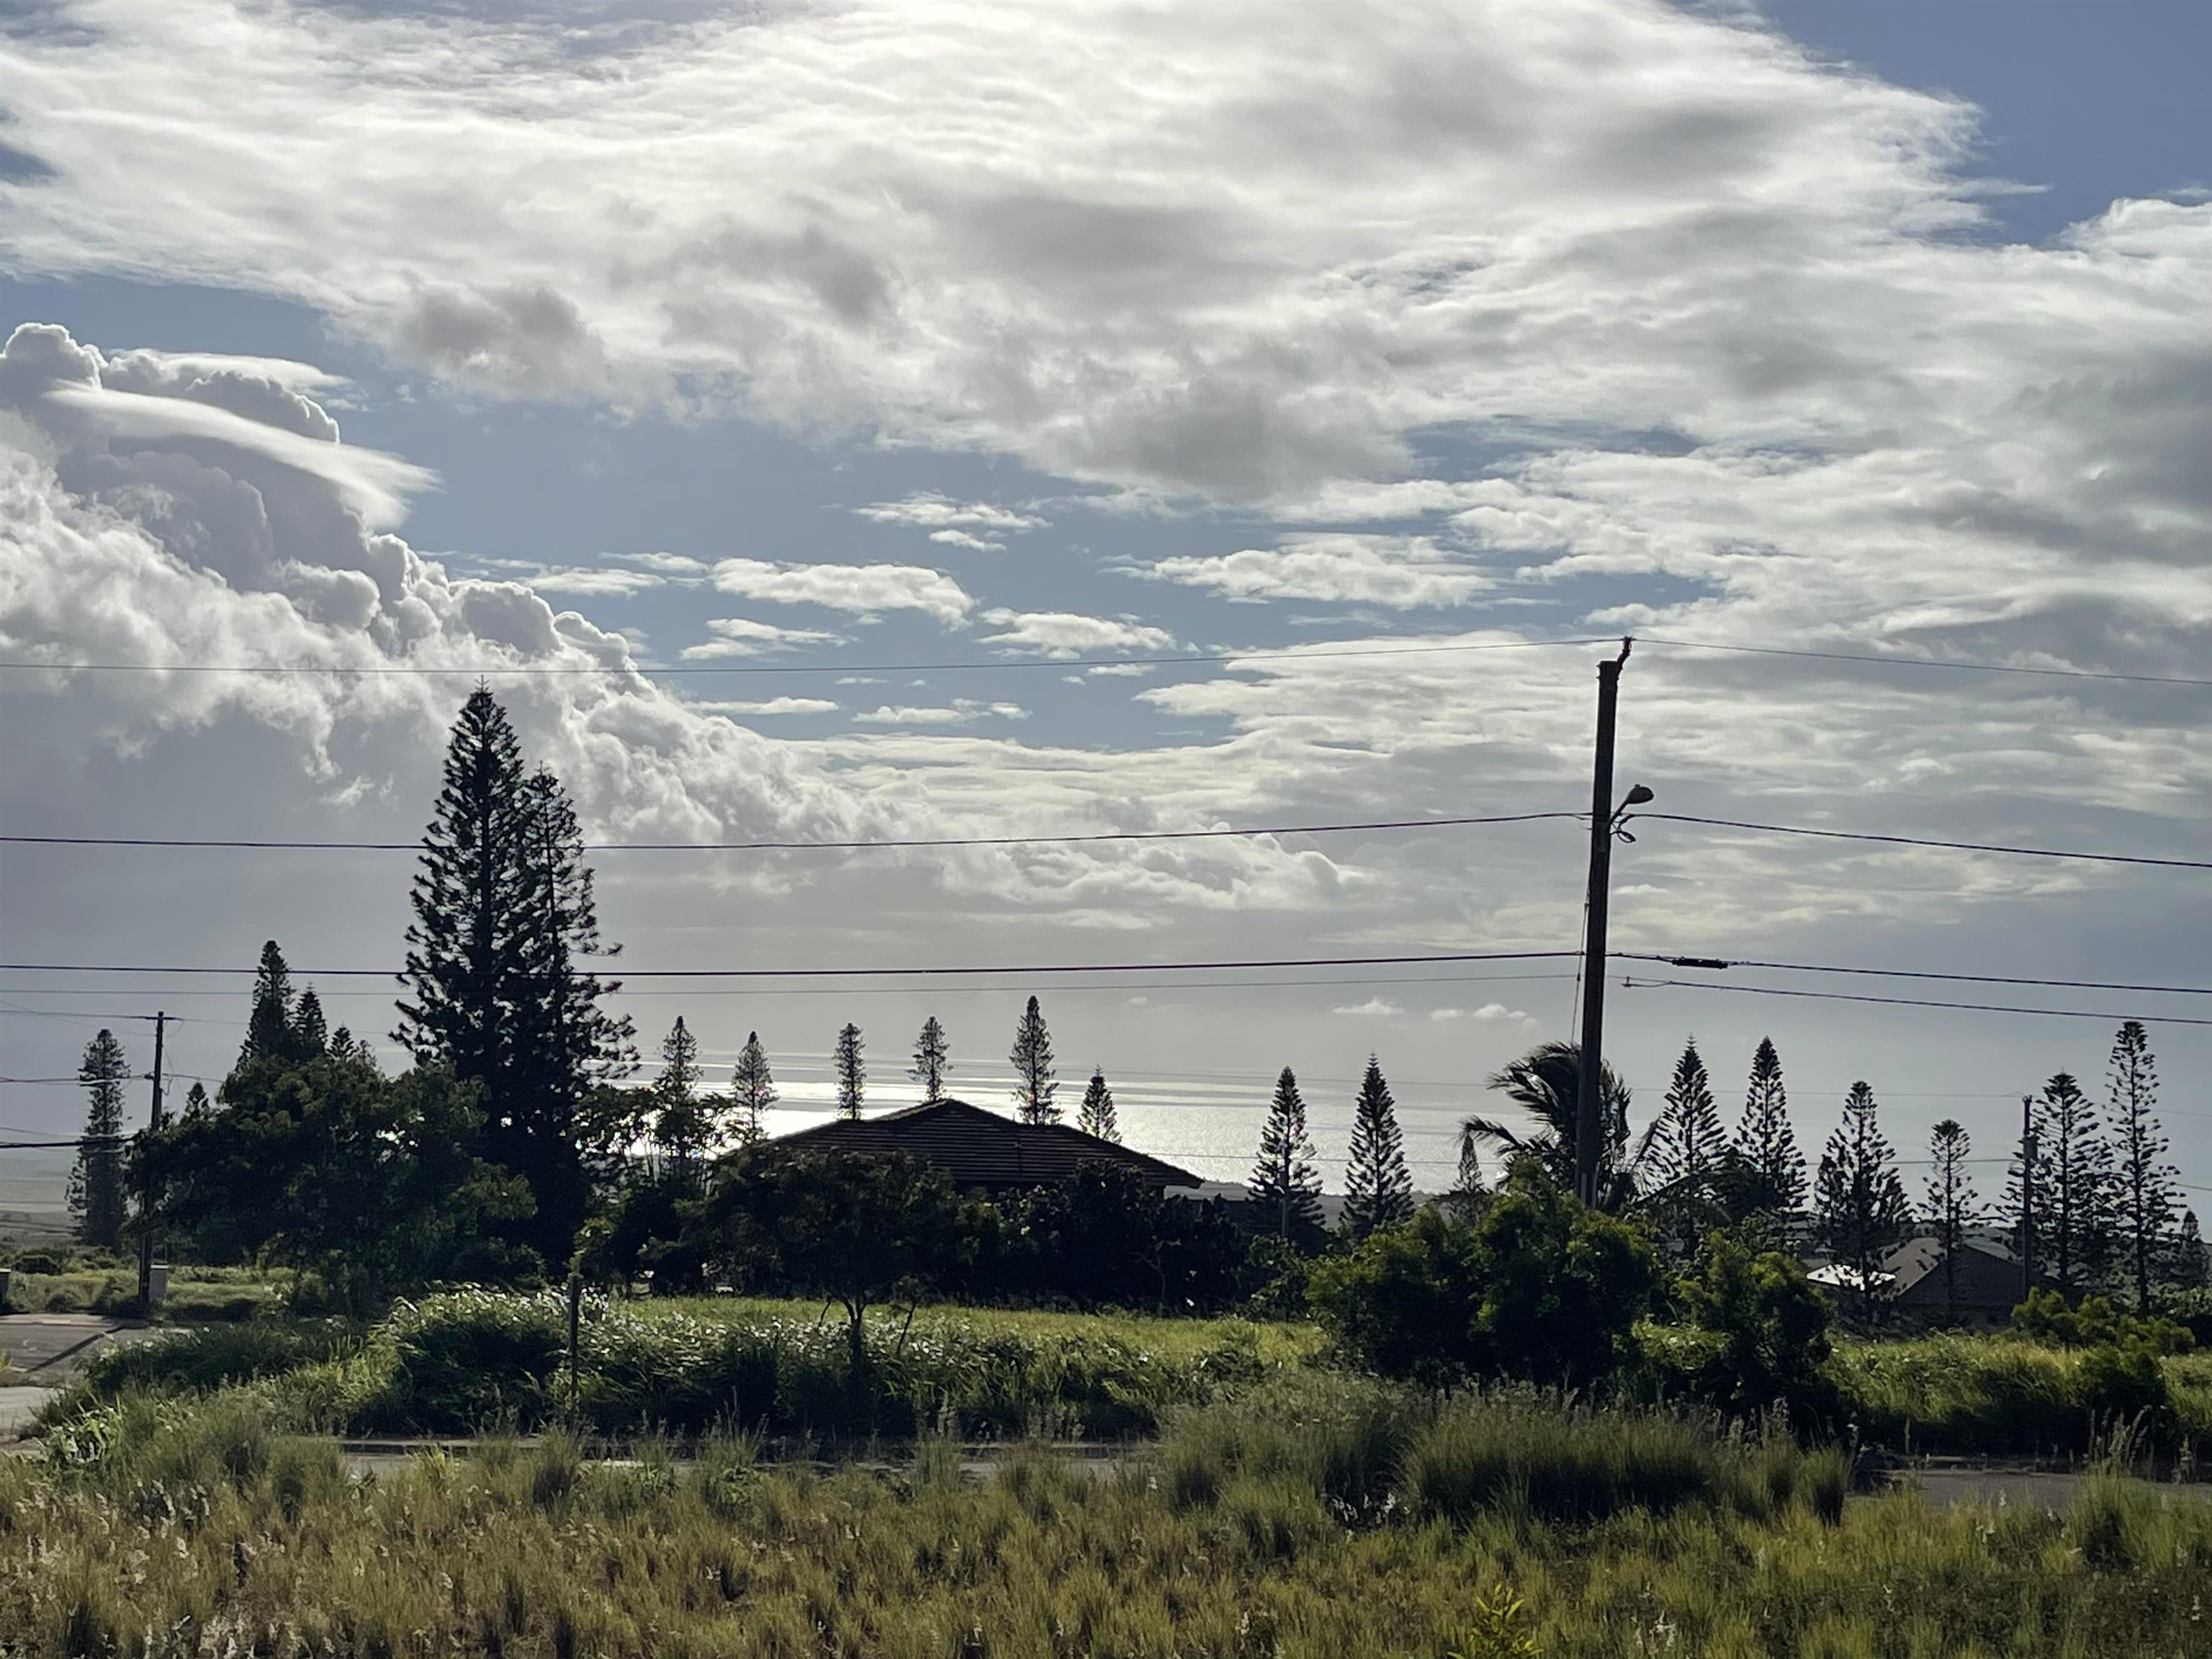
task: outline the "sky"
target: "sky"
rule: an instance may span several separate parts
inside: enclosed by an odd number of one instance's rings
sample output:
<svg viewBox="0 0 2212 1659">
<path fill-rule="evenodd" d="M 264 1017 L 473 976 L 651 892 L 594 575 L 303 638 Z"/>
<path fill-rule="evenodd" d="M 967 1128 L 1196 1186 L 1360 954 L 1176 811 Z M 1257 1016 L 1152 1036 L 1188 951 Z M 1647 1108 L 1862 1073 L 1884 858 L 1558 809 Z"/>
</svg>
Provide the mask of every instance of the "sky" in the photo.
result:
<svg viewBox="0 0 2212 1659">
<path fill-rule="evenodd" d="M 1276 1072 L 1297 1069 L 1333 1185 L 1369 1054 L 1392 1080 L 1418 1182 L 1439 1186 L 1487 1073 L 1534 1042 L 1572 1035 L 1586 835 L 1571 819 L 1420 828 L 1425 820 L 1588 810 L 1595 662 L 1638 637 L 1622 680 L 1618 782 L 1653 787 L 1655 813 L 2202 861 L 2212 757 L 2212 121 L 2200 95 L 2212 8 L 2169 3 L 1918 3 L 1057 6 L 33 0 L 0 9 L 0 819 L 7 835 L 411 842 L 428 819 L 445 732 L 479 672 L 573 793 L 594 842 L 1044 836 L 1389 821 L 1388 831 L 962 848 L 597 854 L 599 904 L 647 1060 L 681 1013 L 718 1079 L 751 1030 L 771 1050 L 792 1127 L 827 1109 L 836 1030 L 865 1029 L 875 1108 L 903 1103 L 912 1032 L 933 1012 L 951 1030 L 956 1090 L 1001 1106 L 1022 1000 L 1042 997 L 1067 1100 L 1103 1066 L 1132 1141 L 1218 1180 L 1244 1173 Z M 1615 854 L 1612 945 L 1629 953 L 2087 982 L 2074 987 L 1614 963 L 1607 1048 L 1647 1115 L 1693 1038 L 1730 1116 L 1755 1042 L 1774 1037 L 1808 1153 L 1863 1078 L 1907 1160 L 1943 1116 L 1967 1124 L 1994 1196 L 2022 1096 L 2063 1068 L 2100 1090 L 2117 1020 L 2149 1023 L 2175 1153 L 2201 1212 L 2212 1187 L 2211 872 L 1738 831 L 1645 817 Z M 245 979 L 116 969 L 247 967 L 273 936 L 332 1011 L 396 1061 L 387 982 L 401 955 L 411 862 L 404 853 L 161 849 L 0 844 L 0 1075 L 63 1078 L 103 1022 L 145 1066 L 158 1008 L 172 1079 L 220 1080 L 243 1033 Z M 70 1133 L 83 1108 L 70 1087 L 1 1081 L 0 1134 Z M 1486 962 L 1153 973 L 1138 964 L 1448 954 Z M 843 981 L 731 977 L 775 968 L 871 969 Z M 2063 1011 L 2030 1014 L 1847 1000 L 1873 996 Z M 935 981 L 883 969 L 1006 968 Z"/>
</svg>

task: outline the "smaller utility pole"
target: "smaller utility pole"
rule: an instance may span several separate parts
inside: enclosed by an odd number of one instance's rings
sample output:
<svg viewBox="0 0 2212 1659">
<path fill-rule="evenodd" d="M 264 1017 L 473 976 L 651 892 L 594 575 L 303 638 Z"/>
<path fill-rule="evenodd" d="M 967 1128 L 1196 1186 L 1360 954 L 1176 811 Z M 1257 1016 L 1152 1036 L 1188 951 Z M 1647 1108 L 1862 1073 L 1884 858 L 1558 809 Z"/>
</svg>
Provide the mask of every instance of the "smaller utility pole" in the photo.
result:
<svg viewBox="0 0 2212 1659">
<path fill-rule="evenodd" d="M 1599 1200 L 1600 1151 L 1603 1133 L 1601 1104 L 1602 1042 L 1610 853 L 1615 829 L 1613 785 L 1616 709 L 1620 674 L 1633 641 L 1624 637 L 1618 658 L 1597 664 L 1598 692 L 1588 878 L 1583 1015 L 1579 1048 L 1575 1152 L 1576 1193 L 1584 1204 L 1595 1206 Z"/>
<path fill-rule="evenodd" d="M 2021 1252 L 2023 1268 L 2022 1302 L 2026 1301 L 2034 1287 L 2035 1275 L 2033 1218 L 2033 1173 L 2038 1142 L 2033 1123 L 2033 1096 L 2022 1096 L 2021 1177 Z"/>
<path fill-rule="evenodd" d="M 152 1088 L 149 1111 L 149 1129 L 142 1170 L 142 1221 L 138 1268 L 138 1303 L 143 1314 L 149 1316 L 153 1310 L 152 1283 L 155 1249 L 155 1221 L 158 1192 L 154 1171 L 155 1152 L 154 1139 L 162 1127 L 162 1083 L 166 1013 L 157 1012 L 155 1054 L 151 1076 Z"/>
</svg>

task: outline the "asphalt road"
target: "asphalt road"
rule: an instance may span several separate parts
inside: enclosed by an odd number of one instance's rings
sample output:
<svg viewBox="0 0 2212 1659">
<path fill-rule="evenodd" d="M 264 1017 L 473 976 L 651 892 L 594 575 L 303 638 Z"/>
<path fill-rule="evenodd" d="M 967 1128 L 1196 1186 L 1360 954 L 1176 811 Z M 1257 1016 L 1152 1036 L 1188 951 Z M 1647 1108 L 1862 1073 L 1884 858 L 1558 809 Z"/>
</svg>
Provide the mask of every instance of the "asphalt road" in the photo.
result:
<svg viewBox="0 0 2212 1659">
<path fill-rule="evenodd" d="M 6 1354 L 13 1372 L 13 1385 L 0 1388 L 0 1441 L 18 1437 L 25 1431 L 38 1405 L 68 1380 L 101 1347 L 113 1342 L 143 1340 L 149 1328 L 138 1322 L 90 1314 L 32 1313 L 0 1316 L 0 1353 Z"/>
</svg>

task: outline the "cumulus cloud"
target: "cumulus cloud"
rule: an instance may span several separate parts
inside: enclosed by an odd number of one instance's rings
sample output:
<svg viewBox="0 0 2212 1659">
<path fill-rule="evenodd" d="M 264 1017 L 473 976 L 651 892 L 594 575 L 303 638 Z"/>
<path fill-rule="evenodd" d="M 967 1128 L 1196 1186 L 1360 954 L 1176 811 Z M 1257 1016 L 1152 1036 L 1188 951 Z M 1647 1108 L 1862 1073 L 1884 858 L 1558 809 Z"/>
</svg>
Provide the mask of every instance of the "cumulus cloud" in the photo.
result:
<svg viewBox="0 0 2212 1659">
<path fill-rule="evenodd" d="M 983 611 L 979 620 L 1000 631 L 982 636 L 982 643 L 1009 650 L 1030 652 L 1048 658 L 1064 659 L 1108 652 L 1162 652 L 1172 650 L 1178 641 L 1170 631 L 1127 617 L 1109 618 L 1068 612 L 1024 612 L 1000 607 Z"/>
<path fill-rule="evenodd" d="M 725 617 L 707 619 L 704 624 L 713 637 L 684 647 L 679 655 L 686 660 L 704 660 L 720 658 L 751 656 L 778 650 L 846 642 L 843 635 L 822 630 L 787 628 L 748 618 Z"/>
<path fill-rule="evenodd" d="M 798 564 L 747 559 L 725 559 L 713 567 L 713 584 L 719 591 L 774 603 L 811 605 L 851 612 L 864 621 L 889 611 L 916 611 L 951 627 L 964 620 L 975 602 L 953 578 L 930 568 L 894 564 Z"/>
<path fill-rule="evenodd" d="M 1401 1004 L 1378 994 L 1356 1005 L 1336 1006 L 1330 1011 L 1334 1015 L 1364 1018 L 1397 1018 L 1404 1016 L 1405 1011 Z"/>
<path fill-rule="evenodd" d="M 1448 1006 L 1433 1009 L 1428 1017 L 1434 1022 L 1450 1022 L 1462 1019 L 1480 1022 L 1510 1022 L 1533 1026 L 1536 1023 L 1534 1017 L 1523 1011 L 1510 1008 L 1502 1003 L 1490 1002 L 1470 1010 Z"/>
<path fill-rule="evenodd" d="M 1291 535 L 1276 547 L 1244 549 L 1226 555 L 1170 556 L 1137 568 L 1133 574 L 1176 584 L 1207 589 L 1232 600 L 1252 602 L 1282 599 L 1376 605 L 1398 609 L 1462 605 L 1491 587 L 1492 580 L 1481 570 L 1451 556 L 1431 538 L 1345 532 Z"/>
<path fill-rule="evenodd" d="M 945 726 L 970 725 L 987 718 L 1020 721 L 1028 718 L 1028 710 L 1011 702 L 957 699 L 951 706 L 881 706 L 853 716 L 855 724 L 904 726 Z"/>
<path fill-rule="evenodd" d="M 981 501 L 961 502 L 933 492 L 921 492 L 895 501 L 877 502 L 854 509 L 859 516 L 875 522 L 925 530 L 930 541 L 975 551 L 1002 551 L 1006 536 L 1043 527 L 1049 521 L 1038 514 Z"/>
</svg>

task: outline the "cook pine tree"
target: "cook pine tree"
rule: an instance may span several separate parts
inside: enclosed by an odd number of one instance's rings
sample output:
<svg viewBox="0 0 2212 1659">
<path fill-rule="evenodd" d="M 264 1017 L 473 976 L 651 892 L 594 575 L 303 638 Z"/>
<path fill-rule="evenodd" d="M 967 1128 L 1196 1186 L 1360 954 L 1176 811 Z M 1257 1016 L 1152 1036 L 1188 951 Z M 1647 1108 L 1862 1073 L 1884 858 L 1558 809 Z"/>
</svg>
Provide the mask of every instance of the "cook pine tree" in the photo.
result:
<svg viewBox="0 0 2212 1659">
<path fill-rule="evenodd" d="M 1279 1076 L 1260 1139 L 1255 1167 L 1247 1186 L 1261 1224 L 1284 1238 L 1303 1241 L 1317 1235 L 1322 1225 L 1322 1189 L 1315 1161 L 1316 1152 L 1308 1129 L 1306 1109 L 1292 1068 L 1285 1066 Z"/>
<path fill-rule="evenodd" d="M 1771 1038 L 1762 1037 L 1753 1059 L 1745 1105 L 1730 1148 L 1746 1177 L 1747 1207 L 1753 1212 L 1779 1216 L 1796 1211 L 1803 1204 L 1808 1188 L 1805 1160 L 1796 1145 L 1789 1111 L 1781 1063 Z"/>
<path fill-rule="evenodd" d="M 2149 1312 L 2154 1282 L 2163 1276 L 2164 1257 L 2179 1200 L 2179 1171 L 2165 1160 L 2170 1146 L 2156 1115 L 2158 1079 L 2144 1026 L 2130 1019 L 2121 1026 L 2111 1051 L 2107 1121 L 2112 1155 L 2115 1233 L 2121 1267 L 2131 1283 L 2136 1311 Z"/>
<path fill-rule="evenodd" d="M 934 1014 L 927 1018 L 916 1037 L 909 1077 L 921 1086 L 924 1103 L 934 1103 L 945 1098 L 945 1081 L 952 1066 L 949 1058 L 949 1046 L 945 1030 Z"/>
<path fill-rule="evenodd" d="M 1947 1313 L 1955 1313 L 1958 1297 L 1958 1259 L 1966 1231 L 1978 1221 L 1978 1194 L 1971 1179 L 1972 1140 L 1969 1133 L 1957 1120 L 1945 1119 L 1932 1127 L 1929 1142 L 1929 1171 L 1925 1182 L 1925 1216 L 1941 1259 Z"/>
<path fill-rule="evenodd" d="M 769 1059 L 757 1031 L 750 1032 L 733 1069 L 731 1094 L 734 1118 L 733 1134 L 740 1145 L 750 1145 L 759 1140 L 764 1133 L 764 1115 L 780 1097 L 774 1082 Z"/>
<path fill-rule="evenodd" d="M 2002 1206 L 2008 1222 L 2032 1250 L 2037 1273 L 2071 1299 L 2095 1288 L 2111 1256 L 2112 1196 L 2112 1161 L 2095 1108 L 2070 1073 L 2054 1073 L 2028 1104 L 2035 1151 L 2031 1168 L 2017 1154 L 2010 1167 Z M 2025 1176 L 2033 1178 L 2032 1236 L 2021 1225 Z"/>
<path fill-rule="evenodd" d="M 1361 1239 L 1376 1230 L 1409 1219 L 1413 1211 L 1410 1176 L 1403 1152 L 1402 1137 L 1395 1115 L 1395 1102 L 1375 1055 L 1370 1055 L 1355 1103 L 1342 1219 L 1350 1236 Z"/>
<path fill-rule="evenodd" d="M 589 1198 L 590 1182 L 580 1134 L 579 1109 L 591 1091 L 635 1066 L 632 1028 L 600 1005 L 620 988 L 577 963 L 616 954 L 599 936 L 592 885 L 574 809 L 550 771 L 526 774 L 519 741 L 503 708 L 482 685 L 466 701 L 447 745 L 441 784 L 414 884 L 399 1025 L 393 1036 L 422 1064 L 441 1065 L 479 1090 L 481 1152 L 491 1164 L 524 1180 L 534 1207 L 513 1230 L 548 1262 L 566 1261 Z"/>
<path fill-rule="evenodd" d="M 836 1039 L 834 1057 L 838 1115 L 844 1119 L 858 1120 L 861 1115 L 866 1079 L 862 1033 L 856 1024 L 848 1023 L 841 1030 Z"/>
<path fill-rule="evenodd" d="M 702 1073 L 696 1036 L 690 1031 L 683 1017 L 677 1017 L 661 1047 L 661 1070 L 649 1091 L 649 1136 L 654 1146 L 664 1155 L 670 1175 L 681 1184 L 696 1184 L 704 1164 L 720 1139 L 713 1104 L 701 1093 Z"/>
<path fill-rule="evenodd" d="M 296 1058 L 294 1024 L 294 994 L 286 958 L 276 940 L 264 941 L 257 969 L 246 1033 L 238 1057 L 240 1066 L 254 1060 L 290 1060 Z"/>
<path fill-rule="evenodd" d="M 1676 1063 L 1661 1112 L 1652 1130 L 1645 1161 L 1652 1179 L 1661 1186 L 1696 1182 L 1713 1174 L 1727 1152 L 1727 1142 L 1711 1091 L 1708 1073 L 1693 1041 L 1686 1044 Z"/>
<path fill-rule="evenodd" d="M 1853 1293 L 1862 1322 L 1871 1323 L 1878 1305 L 1876 1278 L 1889 1251 L 1905 1237 L 1911 1222 L 1910 1206 L 1891 1146 L 1877 1125 L 1878 1103 L 1868 1083 L 1855 1082 L 1844 1102 L 1841 1119 L 1823 1152 L 1814 1183 L 1814 1212 L 1822 1240 L 1838 1262 L 1851 1270 Z"/>
<path fill-rule="evenodd" d="M 1095 1066 L 1079 1109 L 1076 1127 L 1082 1132 L 1104 1140 L 1119 1143 L 1121 1139 L 1113 1094 L 1101 1067 Z"/>
<path fill-rule="evenodd" d="M 1022 1121 L 1036 1124 L 1058 1122 L 1061 1115 L 1053 1098 L 1058 1085 L 1054 1082 L 1054 1056 L 1048 1029 L 1037 998 L 1032 994 L 1018 1023 L 1010 1057 L 1016 1079 L 1012 1094 Z"/>
<path fill-rule="evenodd" d="M 131 1075 L 122 1047 L 112 1030 L 102 1027 L 88 1042 L 82 1058 L 78 1079 L 88 1093 L 88 1108 L 83 1141 L 79 1146 L 68 1189 L 68 1205 L 80 1243 L 92 1248 L 114 1249 L 122 1245 L 128 1218 L 122 1133 L 125 1084 Z"/>
</svg>

